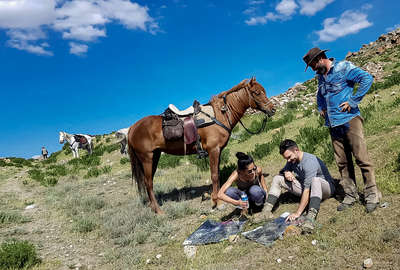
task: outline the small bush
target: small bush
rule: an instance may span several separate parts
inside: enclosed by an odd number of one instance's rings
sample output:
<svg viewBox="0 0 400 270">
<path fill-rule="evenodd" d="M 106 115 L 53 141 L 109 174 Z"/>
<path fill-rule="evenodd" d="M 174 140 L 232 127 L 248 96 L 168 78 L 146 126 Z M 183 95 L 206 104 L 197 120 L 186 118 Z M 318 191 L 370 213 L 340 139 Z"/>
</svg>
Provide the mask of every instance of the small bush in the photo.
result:
<svg viewBox="0 0 400 270">
<path fill-rule="evenodd" d="M 42 185 L 47 186 L 54 186 L 58 183 L 58 179 L 54 177 L 47 177 L 42 181 Z"/>
<path fill-rule="evenodd" d="M 112 140 L 109 138 L 110 137 L 106 138 L 106 143 L 108 143 Z"/>
<path fill-rule="evenodd" d="M 292 110 L 296 110 L 299 106 L 302 103 L 299 101 L 291 101 L 286 104 L 286 108 Z"/>
<path fill-rule="evenodd" d="M 80 163 L 85 166 L 89 167 L 93 166 L 97 166 L 100 165 L 101 161 L 99 156 L 91 155 L 87 155 L 80 158 Z"/>
<path fill-rule="evenodd" d="M 304 127 L 299 130 L 299 134 L 300 135 L 296 136 L 296 141 L 303 151 L 310 153 L 315 153 L 315 151 L 318 145 L 329 137 L 329 133 L 328 129 L 324 128 Z"/>
<path fill-rule="evenodd" d="M 126 157 L 124 157 L 120 159 L 120 164 L 123 165 L 130 162 L 130 159 Z"/>
<path fill-rule="evenodd" d="M 399 85 L 400 83 L 400 73 L 394 72 L 393 74 L 385 78 L 383 82 L 377 82 L 373 83 L 370 89 L 370 93 L 372 93 L 380 90 L 381 89 L 385 89 L 395 85 Z"/>
<path fill-rule="evenodd" d="M 209 157 L 200 159 L 196 157 L 198 156 L 196 155 L 191 155 L 187 157 L 190 163 L 196 166 L 199 171 L 207 171 L 209 168 Z"/>
<path fill-rule="evenodd" d="M 277 120 L 274 120 L 267 122 L 266 128 L 266 132 L 267 132 L 274 129 L 279 128 L 293 121 L 295 117 L 293 113 L 290 111 L 288 111 L 283 117 Z"/>
<path fill-rule="evenodd" d="M 106 145 L 105 150 L 109 153 L 110 153 L 117 150 L 120 150 L 120 145 L 118 144 L 112 144 L 107 146 Z"/>
<path fill-rule="evenodd" d="M 67 142 L 63 145 L 62 150 L 63 152 L 64 150 L 65 155 L 68 155 L 72 153 L 72 151 L 70 147 L 70 144 Z"/>
<path fill-rule="evenodd" d="M 93 231 L 97 226 L 95 222 L 89 219 L 85 218 L 81 218 L 77 220 L 73 228 L 74 231 L 82 233 L 87 233 Z"/>
<path fill-rule="evenodd" d="M 28 173 L 31 179 L 35 180 L 39 182 L 42 182 L 45 176 L 44 175 L 41 170 L 37 169 L 31 169 L 33 170 L 29 170 Z"/>
<path fill-rule="evenodd" d="M 1 244 L 0 249 L 0 269 L 17 269 L 28 268 L 40 263 L 41 261 L 36 252 L 35 248 L 32 244 L 27 241 L 20 241 L 13 239 L 5 242 Z"/>
<path fill-rule="evenodd" d="M 108 165 L 106 165 L 101 168 L 103 174 L 107 174 L 111 173 L 112 167 Z"/>
<path fill-rule="evenodd" d="M 171 155 L 167 154 L 162 154 L 160 157 L 158 165 L 158 167 L 162 169 L 169 168 L 174 168 L 178 166 L 179 165 L 182 158 L 182 156 Z"/>
<path fill-rule="evenodd" d="M 235 169 L 236 171 L 236 165 L 232 163 L 224 166 L 223 166 L 219 173 L 219 179 L 221 187 L 226 181 L 227 181 L 229 177 L 232 173 Z"/>
<path fill-rule="evenodd" d="M 87 173 L 84 177 L 84 178 L 88 178 L 97 177 L 102 174 L 102 173 L 101 169 L 97 168 L 98 167 L 92 167 L 94 168 L 90 168 Z"/>
<path fill-rule="evenodd" d="M 67 175 L 68 171 L 65 165 L 50 165 L 48 168 L 47 174 L 53 176 L 63 176 Z"/>
<path fill-rule="evenodd" d="M 323 162 L 327 165 L 332 164 L 334 160 L 334 151 L 331 143 L 328 140 L 323 143 L 322 144 L 322 151 L 321 158 Z"/>
</svg>

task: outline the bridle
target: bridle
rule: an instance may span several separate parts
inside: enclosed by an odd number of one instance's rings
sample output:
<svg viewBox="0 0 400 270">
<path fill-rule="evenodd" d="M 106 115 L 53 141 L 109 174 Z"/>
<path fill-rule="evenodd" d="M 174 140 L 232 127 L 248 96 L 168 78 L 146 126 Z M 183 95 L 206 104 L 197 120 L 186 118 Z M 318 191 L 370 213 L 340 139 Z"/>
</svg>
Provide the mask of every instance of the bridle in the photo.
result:
<svg viewBox="0 0 400 270">
<path fill-rule="evenodd" d="M 258 134 L 264 130 L 269 116 L 266 112 L 260 105 L 254 97 L 253 93 L 251 92 L 249 87 L 248 84 L 247 85 L 234 91 L 227 93 L 222 96 L 224 102 L 224 106 L 221 108 L 221 112 L 226 115 L 226 117 L 230 126 L 230 130 L 232 130 L 232 126 L 233 126 L 231 121 L 230 118 L 232 115 L 227 104 L 226 97 L 230 94 L 239 91 L 243 89 L 247 92 L 249 99 L 249 106 L 251 102 L 253 100 L 256 105 L 256 109 L 257 109 L 267 114 L 265 118 L 263 120 L 262 125 L 258 131 L 254 132 L 245 127 L 240 118 L 239 122 L 245 130 L 249 133 L 253 135 Z M 265 104 L 268 105 L 272 103 L 272 101 L 268 99 L 268 102 Z M 228 113 L 230 114 L 228 117 Z"/>
</svg>

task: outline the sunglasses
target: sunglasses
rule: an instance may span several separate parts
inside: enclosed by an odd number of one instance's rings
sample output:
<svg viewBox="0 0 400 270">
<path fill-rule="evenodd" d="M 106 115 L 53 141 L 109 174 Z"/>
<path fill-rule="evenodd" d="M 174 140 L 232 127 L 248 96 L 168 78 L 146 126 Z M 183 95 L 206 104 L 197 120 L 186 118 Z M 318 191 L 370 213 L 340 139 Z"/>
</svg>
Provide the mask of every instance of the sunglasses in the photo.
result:
<svg viewBox="0 0 400 270">
<path fill-rule="evenodd" d="M 249 175 L 250 174 L 257 171 L 257 166 L 254 166 L 252 169 L 248 170 Z"/>
</svg>

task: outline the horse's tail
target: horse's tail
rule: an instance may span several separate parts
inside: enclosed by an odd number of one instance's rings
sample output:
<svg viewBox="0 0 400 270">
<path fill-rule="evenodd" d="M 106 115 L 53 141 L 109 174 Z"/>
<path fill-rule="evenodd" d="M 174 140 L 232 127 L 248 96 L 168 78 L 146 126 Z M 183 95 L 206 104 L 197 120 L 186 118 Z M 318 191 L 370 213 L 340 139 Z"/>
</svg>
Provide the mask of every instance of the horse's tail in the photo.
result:
<svg viewBox="0 0 400 270">
<path fill-rule="evenodd" d="M 135 179 L 138 188 L 139 194 L 142 196 L 144 194 L 145 188 L 145 179 L 143 166 L 134 149 L 131 145 L 127 144 L 129 145 L 128 151 L 130 159 L 132 174 L 132 186 L 133 184 L 133 180 Z"/>
</svg>

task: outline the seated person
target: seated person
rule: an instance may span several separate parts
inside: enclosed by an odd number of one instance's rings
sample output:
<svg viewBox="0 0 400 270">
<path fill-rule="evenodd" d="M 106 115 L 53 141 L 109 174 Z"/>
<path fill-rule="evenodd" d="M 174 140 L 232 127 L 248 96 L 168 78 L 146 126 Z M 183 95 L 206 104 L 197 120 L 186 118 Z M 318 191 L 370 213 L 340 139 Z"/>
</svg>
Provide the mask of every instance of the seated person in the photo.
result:
<svg viewBox="0 0 400 270">
<path fill-rule="evenodd" d="M 247 194 L 249 204 L 251 205 L 262 206 L 265 201 L 267 189 L 262 171 L 262 169 L 256 166 L 253 161 L 252 157 L 241 152 L 239 152 L 235 155 L 238 159 L 237 170 L 233 171 L 228 179 L 218 192 L 218 199 L 219 199 L 243 209 L 247 209 L 249 206 L 247 202 L 241 200 L 241 196 L 243 193 Z M 231 186 L 236 182 L 237 188 Z"/>
<path fill-rule="evenodd" d="M 303 231 L 308 232 L 312 232 L 314 228 L 314 222 L 320 208 L 320 204 L 321 200 L 331 197 L 335 191 L 335 186 L 334 181 L 325 165 L 319 158 L 312 154 L 301 151 L 295 142 L 287 139 L 281 142 L 280 147 L 280 153 L 287 162 L 280 174 L 274 177 L 271 186 L 264 208 L 263 214 L 264 218 L 272 218 L 271 212 L 281 193 L 282 188 L 297 196 L 301 197 L 298 207 L 296 212 L 291 214 L 287 217 L 286 221 L 293 221 L 300 216 L 308 205 L 308 211 L 305 222 L 303 225 Z"/>
</svg>

